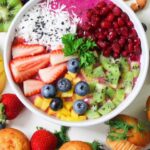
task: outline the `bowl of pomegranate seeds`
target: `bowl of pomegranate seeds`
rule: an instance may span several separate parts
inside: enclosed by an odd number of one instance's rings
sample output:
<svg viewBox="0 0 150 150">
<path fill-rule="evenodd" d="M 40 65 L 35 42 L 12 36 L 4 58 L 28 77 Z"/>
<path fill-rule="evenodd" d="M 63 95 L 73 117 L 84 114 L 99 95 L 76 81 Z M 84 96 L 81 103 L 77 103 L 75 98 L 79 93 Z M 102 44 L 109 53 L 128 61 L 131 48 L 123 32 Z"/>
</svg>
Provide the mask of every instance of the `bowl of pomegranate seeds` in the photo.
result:
<svg viewBox="0 0 150 150">
<path fill-rule="evenodd" d="M 114 117 L 130 105 L 139 93 L 144 83 L 148 69 L 149 59 L 149 53 L 147 40 L 142 26 L 135 14 L 124 2 L 116 0 L 104 0 L 86 1 L 72 0 L 68 1 L 64 0 L 54 0 L 46 1 L 34 0 L 29 2 L 20 12 L 14 20 L 9 30 L 4 54 L 6 73 L 10 84 L 19 98 L 27 108 L 40 117 L 57 124 L 68 126 L 89 126 L 105 122 Z"/>
</svg>

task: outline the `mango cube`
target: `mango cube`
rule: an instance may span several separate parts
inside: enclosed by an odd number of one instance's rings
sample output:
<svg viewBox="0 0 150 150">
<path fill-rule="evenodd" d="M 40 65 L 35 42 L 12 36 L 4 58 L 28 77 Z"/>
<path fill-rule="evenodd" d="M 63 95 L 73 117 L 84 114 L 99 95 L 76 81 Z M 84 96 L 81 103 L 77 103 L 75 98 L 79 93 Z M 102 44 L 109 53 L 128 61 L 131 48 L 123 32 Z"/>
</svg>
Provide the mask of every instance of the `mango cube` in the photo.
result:
<svg viewBox="0 0 150 150">
<path fill-rule="evenodd" d="M 42 98 L 38 96 L 39 97 L 36 97 L 34 101 L 34 105 L 39 108 L 42 106 L 43 100 Z"/>
<path fill-rule="evenodd" d="M 52 99 L 44 99 L 43 97 L 42 107 L 41 105 L 41 110 L 46 111 L 48 108 L 50 104 L 51 100 Z"/>
<path fill-rule="evenodd" d="M 72 78 L 73 79 L 78 75 L 76 73 L 68 72 L 68 73 Z"/>
<path fill-rule="evenodd" d="M 53 111 L 53 110 L 49 108 L 47 112 L 48 115 L 56 115 L 56 111 Z"/>
<path fill-rule="evenodd" d="M 65 76 L 65 78 L 66 78 L 71 81 L 72 81 L 73 78 L 72 77 L 68 72 Z"/>
<path fill-rule="evenodd" d="M 61 97 L 72 97 L 73 95 L 74 89 L 72 87 L 72 89 L 66 92 L 63 92 L 61 95 Z"/>
<path fill-rule="evenodd" d="M 78 77 L 73 80 L 73 85 L 75 85 L 82 80 Z"/>
<path fill-rule="evenodd" d="M 73 110 L 71 112 L 71 117 L 76 118 L 78 118 L 79 117 L 77 113 Z"/>
<path fill-rule="evenodd" d="M 72 106 L 73 106 L 73 102 L 64 102 L 64 106 L 67 110 L 71 110 Z"/>
</svg>

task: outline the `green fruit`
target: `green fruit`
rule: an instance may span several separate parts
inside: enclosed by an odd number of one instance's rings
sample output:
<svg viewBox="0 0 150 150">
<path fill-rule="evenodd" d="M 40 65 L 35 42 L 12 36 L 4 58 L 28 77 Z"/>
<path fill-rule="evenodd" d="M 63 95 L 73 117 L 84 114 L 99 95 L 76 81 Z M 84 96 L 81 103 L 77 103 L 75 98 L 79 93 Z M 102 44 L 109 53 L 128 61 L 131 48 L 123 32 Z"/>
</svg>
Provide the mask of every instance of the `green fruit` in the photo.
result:
<svg viewBox="0 0 150 150">
<path fill-rule="evenodd" d="M 119 59 L 120 68 L 121 72 L 126 72 L 130 70 L 130 66 L 127 59 L 122 57 Z"/>
<path fill-rule="evenodd" d="M 93 97 L 92 104 L 93 102 L 96 103 L 101 103 L 105 101 L 105 90 L 100 91 L 102 92 L 97 92 L 93 93 Z"/>
<path fill-rule="evenodd" d="M 140 72 L 140 67 L 139 63 L 134 61 L 135 62 L 131 62 L 131 70 L 133 73 L 134 78 L 138 77 L 138 76 Z"/>
<path fill-rule="evenodd" d="M 109 87 L 107 87 L 106 90 L 106 95 L 110 98 L 112 99 L 113 98 L 115 94 L 115 90 L 113 88 Z"/>
<path fill-rule="evenodd" d="M 90 82 L 89 85 L 91 94 L 92 93 L 95 91 L 96 87 L 96 82 Z"/>
<path fill-rule="evenodd" d="M 106 79 L 109 85 L 114 88 L 117 88 L 121 73 L 120 74 L 119 66 L 116 64 L 115 64 L 111 66 L 110 65 L 109 72 L 107 72 Z"/>
<path fill-rule="evenodd" d="M 97 112 L 92 110 L 88 110 L 86 113 L 86 114 L 89 119 L 95 119 L 100 117 L 100 114 Z"/>
<path fill-rule="evenodd" d="M 125 93 L 128 94 L 132 91 L 133 85 L 134 76 L 133 72 L 129 71 L 131 72 L 127 72 L 123 74 L 123 77 L 122 86 L 125 90 Z"/>
<path fill-rule="evenodd" d="M 115 106 L 117 106 L 124 100 L 125 96 L 125 90 L 123 89 L 117 89 L 116 93 L 112 101 L 113 102 Z"/>
<path fill-rule="evenodd" d="M 93 98 L 92 103 L 101 103 L 105 101 L 105 94 L 106 86 L 102 84 L 97 83 L 96 86 L 95 92 L 93 94 Z"/>
<path fill-rule="evenodd" d="M 104 71 L 102 67 L 103 66 L 98 66 L 100 67 L 96 67 L 93 71 L 93 75 L 91 75 L 95 78 L 104 77 L 105 75 Z"/>
<path fill-rule="evenodd" d="M 102 92 L 100 91 L 105 90 L 106 86 L 106 85 L 98 83 L 97 82 L 95 90 L 98 92 Z"/>
<path fill-rule="evenodd" d="M 7 32 L 8 29 L 13 19 L 18 12 L 22 7 L 22 4 L 20 0 L 0 0 L 0 32 Z"/>
<path fill-rule="evenodd" d="M 115 105 L 110 101 L 106 102 L 98 111 L 100 114 L 101 115 L 105 115 L 111 112 L 115 107 Z"/>
<path fill-rule="evenodd" d="M 86 66 L 88 67 L 84 68 L 83 72 L 84 72 L 86 76 L 91 77 L 92 77 L 93 71 L 93 65 L 89 65 L 91 66 Z"/>
<path fill-rule="evenodd" d="M 111 66 L 112 66 L 112 63 L 110 58 L 105 57 L 102 55 L 100 55 L 100 62 L 105 70 L 109 71 Z"/>
</svg>

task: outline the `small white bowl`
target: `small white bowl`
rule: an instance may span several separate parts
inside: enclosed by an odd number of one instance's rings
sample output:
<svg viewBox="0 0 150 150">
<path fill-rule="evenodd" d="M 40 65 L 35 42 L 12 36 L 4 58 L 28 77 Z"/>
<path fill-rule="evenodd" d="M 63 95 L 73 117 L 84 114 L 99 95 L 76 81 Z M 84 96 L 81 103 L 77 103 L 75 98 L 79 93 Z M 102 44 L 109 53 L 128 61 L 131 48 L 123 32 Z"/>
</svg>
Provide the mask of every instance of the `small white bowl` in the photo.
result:
<svg viewBox="0 0 150 150">
<path fill-rule="evenodd" d="M 30 0 L 24 7 L 17 15 L 14 20 L 8 32 L 6 41 L 5 45 L 4 56 L 4 60 L 6 72 L 8 79 L 9 82 L 15 93 L 26 107 L 34 113 L 40 117 L 46 119 L 47 121 L 55 123 L 61 125 L 73 127 L 82 127 L 94 125 L 99 124 L 105 122 L 114 117 L 120 113 L 131 104 L 131 103 L 136 97 L 140 91 L 144 83 L 148 69 L 149 61 L 149 51 L 148 44 L 145 33 L 141 24 L 134 12 L 122 1 L 114 0 L 112 0 L 115 4 L 119 6 L 122 10 L 126 12 L 134 24 L 136 30 L 141 41 L 142 48 L 141 63 L 140 73 L 135 85 L 132 91 L 122 103 L 114 110 L 110 113 L 97 119 L 92 120 L 88 120 L 80 122 L 69 122 L 63 121 L 53 118 L 49 116 L 45 113 L 36 108 L 23 94 L 23 93 L 16 83 L 13 80 L 9 66 L 9 62 L 11 58 L 11 45 L 14 38 L 15 28 L 22 17 L 30 8 L 40 1 L 41 0 Z"/>
</svg>

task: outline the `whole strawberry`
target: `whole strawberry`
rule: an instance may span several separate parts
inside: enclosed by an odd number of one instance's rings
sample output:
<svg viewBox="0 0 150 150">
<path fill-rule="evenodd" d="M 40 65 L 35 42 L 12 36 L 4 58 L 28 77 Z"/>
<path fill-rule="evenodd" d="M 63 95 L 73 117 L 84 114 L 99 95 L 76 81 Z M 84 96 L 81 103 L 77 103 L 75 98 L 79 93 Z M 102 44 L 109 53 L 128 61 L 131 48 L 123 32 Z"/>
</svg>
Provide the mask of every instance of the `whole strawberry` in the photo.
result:
<svg viewBox="0 0 150 150">
<path fill-rule="evenodd" d="M 5 114 L 7 119 L 10 120 L 11 120 L 17 117 L 24 107 L 20 100 L 18 98 L 15 94 L 10 94 L 11 93 L 7 94 L 3 94 L 1 100 L 1 104 L 4 105 L 4 114 Z"/>
<path fill-rule="evenodd" d="M 32 136 L 31 141 L 31 146 L 32 150 L 55 150 L 57 145 L 57 139 L 55 135 L 48 131 L 44 129 L 39 129 L 41 130 L 37 130 Z"/>
</svg>

